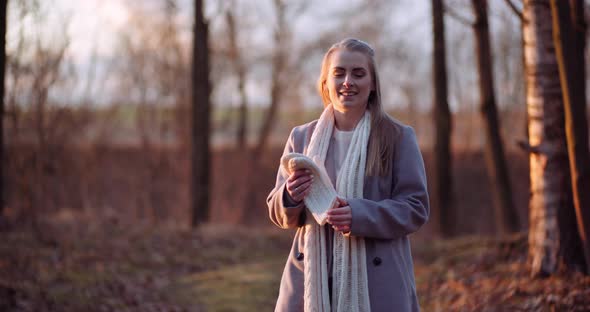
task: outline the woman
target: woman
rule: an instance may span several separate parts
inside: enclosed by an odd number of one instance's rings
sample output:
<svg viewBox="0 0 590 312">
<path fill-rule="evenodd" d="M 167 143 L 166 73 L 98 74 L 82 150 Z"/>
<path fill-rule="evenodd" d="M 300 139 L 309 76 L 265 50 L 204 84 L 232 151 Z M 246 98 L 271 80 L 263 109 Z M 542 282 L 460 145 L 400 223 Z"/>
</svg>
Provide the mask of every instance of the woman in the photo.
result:
<svg viewBox="0 0 590 312">
<path fill-rule="evenodd" d="M 325 109 L 319 119 L 293 129 L 286 144 L 284 155 L 305 154 L 327 173 L 338 194 L 338 198 L 321 219 L 311 207 L 314 186 L 323 183 L 318 174 L 306 169 L 282 167 L 279 171 L 276 184 L 267 199 L 270 220 L 282 229 L 298 228 L 282 277 L 276 311 L 419 311 L 414 279 L 413 266 L 408 235 L 418 230 L 428 220 L 429 208 L 424 166 L 413 129 L 389 117 L 383 110 L 378 75 L 376 69 L 373 49 L 365 42 L 355 39 L 346 39 L 333 45 L 324 56 L 318 87 Z"/>
</svg>

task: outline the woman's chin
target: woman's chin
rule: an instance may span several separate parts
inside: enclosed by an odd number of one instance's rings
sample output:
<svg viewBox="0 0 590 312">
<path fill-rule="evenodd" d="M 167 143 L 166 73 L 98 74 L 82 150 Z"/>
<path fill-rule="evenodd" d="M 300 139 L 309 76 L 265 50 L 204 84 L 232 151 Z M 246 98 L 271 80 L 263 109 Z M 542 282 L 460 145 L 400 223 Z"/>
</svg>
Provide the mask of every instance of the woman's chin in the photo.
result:
<svg viewBox="0 0 590 312">
<path fill-rule="evenodd" d="M 356 101 L 340 101 L 334 105 L 335 109 L 343 112 L 348 111 L 355 110 L 367 107 L 361 103 L 359 103 Z"/>
</svg>

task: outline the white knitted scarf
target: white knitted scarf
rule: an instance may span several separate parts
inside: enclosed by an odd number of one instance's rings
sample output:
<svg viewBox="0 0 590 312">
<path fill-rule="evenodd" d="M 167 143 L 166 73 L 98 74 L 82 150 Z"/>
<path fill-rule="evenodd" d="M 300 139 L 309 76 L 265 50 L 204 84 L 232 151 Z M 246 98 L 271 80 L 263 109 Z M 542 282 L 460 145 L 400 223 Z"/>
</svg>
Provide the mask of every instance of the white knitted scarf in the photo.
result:
<svg viewBox="0 0 590 312">
<path fill-rule="evenodd" d="M 284 168 L 288 159 L 292 159 L 291 168 L 297 163 L 301 166 L 310 168 L 317 175 L 309 194 L 303 200 L 314 218 L 306 217 L 304 243 L 304 312 L 331 312 L 359 312 L 370 311 L 370 307 L 367 276 L 365 243 L 363 237 L 346 236 L 338 231 L 334 231 L 332 302 L 329 301 L 327 264 L 326 235 L 323 226 L 326 222 L 326 211 L 332 207 L 336 193 L 343 198 L 362 198 L 363 192 L 367 147 L 370 131 L 370 115 L 367 111 L 356 126 L 348 151 L 338 174 L 335 192 L 323 167 L 334 126 L 334 111 L 332 105 L 328 105 L 321 115 L 313 133 L 305 156 L 292 153 L 282 161 Z M 315 164 L 310 165 L 311 159 Z"/>
</svg>

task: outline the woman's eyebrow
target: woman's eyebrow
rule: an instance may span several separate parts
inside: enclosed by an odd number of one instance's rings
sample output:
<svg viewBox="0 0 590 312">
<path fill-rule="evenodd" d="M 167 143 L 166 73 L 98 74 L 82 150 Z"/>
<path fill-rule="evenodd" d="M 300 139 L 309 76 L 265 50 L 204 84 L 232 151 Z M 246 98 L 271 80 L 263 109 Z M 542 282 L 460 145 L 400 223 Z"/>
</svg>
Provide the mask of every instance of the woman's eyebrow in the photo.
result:
<svg viewBox="0 0 590 312">
<path fill-rule="evenodd" d="M 352 70 L 355 71 L 361 70 L 365 71 L 368 70 L 364 67 L 353 67 Z M 346 68 L 344 67 L 339 66 L 335 66 L 331 69 L 336 70 L 346 70 Z"/>
</svg>

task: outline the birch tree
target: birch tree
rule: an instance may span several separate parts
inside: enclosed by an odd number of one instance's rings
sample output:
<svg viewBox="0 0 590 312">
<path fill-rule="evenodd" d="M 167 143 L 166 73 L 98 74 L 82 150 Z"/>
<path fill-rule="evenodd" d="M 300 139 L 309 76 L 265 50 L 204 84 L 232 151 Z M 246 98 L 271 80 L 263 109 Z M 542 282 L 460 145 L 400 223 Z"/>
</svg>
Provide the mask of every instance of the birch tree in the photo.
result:
<svg viewBox="0 0 590 312">
<path fill-rule="evenodd" d="M 552 18 L 549 0 L 540 1 L 525 0 L 523 10 L 523 34 L 526 75 L 526 97 L 528 121 L 531 194 L 529 205 L 529 261 L 532 276 L 546 276 L 556 272 L 563 251 L 577 249 L 564 247 L 567 228 L 564 225 L 562 214 L 572 211 L 570 196 L 568 159 L 565 137 L 563 102 L 558 67 L 552 35 L 553 28 L 550 22 Z"/>
</svg>

